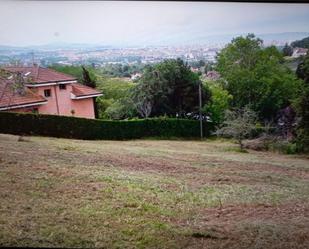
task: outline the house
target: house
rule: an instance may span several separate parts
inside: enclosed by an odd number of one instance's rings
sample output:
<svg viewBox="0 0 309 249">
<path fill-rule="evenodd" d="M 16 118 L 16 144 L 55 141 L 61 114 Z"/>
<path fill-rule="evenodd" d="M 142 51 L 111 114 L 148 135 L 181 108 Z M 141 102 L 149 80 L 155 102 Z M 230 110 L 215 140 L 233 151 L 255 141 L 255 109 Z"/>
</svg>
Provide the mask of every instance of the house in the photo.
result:
<svg viewBox="0 0 309 249">
<path fill-rule="evenodd" d="M 140 78 L 141 78 L 142 74 L 140 73 L 135 73 L 131 75 L 131 80 L 134 80 L 132 81 L 137 80 Z"/>
<path fill-rule="evenodd" d="M 89 118 L 95 118 L 95 112 L 94 108 L 95 98 L 102 95 L 102 93 L 92 88 L 78 83 L 76 78 L 66 74 L 55 71 L 51 69 L 40 67 L 36 65 L 30 67 L 4 67 L 3 69 L 7 76 L 0 76 L 0 111 L 29 112 L 35 112 L 45 114 L 62 115 Z M 17 83 L 16 78 L 17 75 L 22 78 L 21 83 Z"/>
<path fill-rule="evenodd" d="M 301 56 L 305 56 L 307 54 L 308 50 L 309 49 L 303 48 L 294 48 L 293 51 L 292 56 L 293 58 L 297 58 Z"/>
<path fill-rule="evenodd" d="M 203 77 L 205 80 L 214 80 L 214 81 L 219 79 L 220 77 L 220 76 L 219 72 L 215 71 L 208 71 L 207 74 L 204 74 Z"/>
<path fill-rule="evenodd" d="M 190 67 L 190 69 L 192 72 L 196 72 L 196 73 L 200 71 L 199 68 Z"/>
</svg>

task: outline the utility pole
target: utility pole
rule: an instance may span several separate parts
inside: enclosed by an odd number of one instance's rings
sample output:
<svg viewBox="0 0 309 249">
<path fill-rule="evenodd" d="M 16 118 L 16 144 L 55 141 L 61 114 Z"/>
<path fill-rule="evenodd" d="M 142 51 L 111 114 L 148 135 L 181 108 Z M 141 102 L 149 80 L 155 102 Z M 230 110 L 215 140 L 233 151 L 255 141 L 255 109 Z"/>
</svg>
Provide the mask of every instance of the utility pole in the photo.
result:
<svg viewBox="0 0 309 249">
<path fill-rule="evenodd" d="M 199 112 L 200 128 L 200 136 L 202 140 L 203 137 L 203 129 L 202 114 L 202 87 L 201 83 L 202 84 L 200 80 L 199 85 Z"/>
</svg>

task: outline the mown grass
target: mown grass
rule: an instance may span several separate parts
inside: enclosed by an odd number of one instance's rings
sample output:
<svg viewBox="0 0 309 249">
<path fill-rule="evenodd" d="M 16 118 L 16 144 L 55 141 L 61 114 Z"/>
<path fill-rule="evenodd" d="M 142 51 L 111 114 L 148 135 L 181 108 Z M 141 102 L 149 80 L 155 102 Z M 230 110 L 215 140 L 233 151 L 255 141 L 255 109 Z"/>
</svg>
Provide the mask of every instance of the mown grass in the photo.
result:
<svg viewBox="0 0 309 249">
<path fill-rule="evenodd" d="M 0 135 L 0 198 L 0 246 L 128 248 L 260 248 L 264 247 L 271 248 L 301 248 L 309 243 L 308 213 L 309 201 L 307 195 L 309 191 L 308 159 L 299 157 L 257 152 L 241 153 L 232 149 L 235 145 L 227 141 L 165 141 L 153 140 L 117 141 L 89 141 L 34 137 L 29 137 L 27 142 L 17 142 L 18 136 Z M 283 230 L 288 226 L 291 231 Z"/>
</svg>

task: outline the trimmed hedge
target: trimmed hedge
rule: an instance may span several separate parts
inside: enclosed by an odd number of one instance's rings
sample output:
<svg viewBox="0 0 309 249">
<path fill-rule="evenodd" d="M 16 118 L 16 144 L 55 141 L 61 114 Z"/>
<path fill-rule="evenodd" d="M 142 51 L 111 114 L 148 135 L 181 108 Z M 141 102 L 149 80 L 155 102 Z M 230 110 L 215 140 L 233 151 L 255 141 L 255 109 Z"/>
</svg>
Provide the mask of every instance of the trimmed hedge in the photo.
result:
<svg viewBox="0 0 309 249">
<path fill-rule="evenodd" d="M 199 121 L 195 120 L 177 119 L 157 118 L 136 120 L 120 121 L 99 120 L 61 116 L 24 113 L 0 112 L 0 133 L 6 133 L 20 135 L 36 135 L 56 137 L 94 140 L 99 139 L 118 140 L 133 139 L 149 137 L 161 137 L 166 138 L 170 137 L 193 138 L 198 138 L 200 133 L 199 125 Z M 212 126 L 208 123 L 204 123 L 204 134 L 209 135 Z"/>
</svg>

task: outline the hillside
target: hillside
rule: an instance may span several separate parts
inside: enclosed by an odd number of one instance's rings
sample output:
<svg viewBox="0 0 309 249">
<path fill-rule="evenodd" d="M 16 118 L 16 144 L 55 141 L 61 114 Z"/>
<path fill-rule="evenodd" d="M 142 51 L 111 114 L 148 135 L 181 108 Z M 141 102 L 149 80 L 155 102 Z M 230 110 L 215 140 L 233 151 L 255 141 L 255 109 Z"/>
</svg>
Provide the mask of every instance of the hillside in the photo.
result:
<svg viewBox="0 0 309 249">
<path fill-rule="evenodd" d="M 306 37 L 306 38 L 292 42 L 291 45 L 291 46 L 295 48 L 296 47 L 304 48 L 308 48 L 309 50 L 309 37 Z"/>
<path fill-rule="evenodd" d="M 261 248 L 300 249 L 309 244 L 309 202 L 308 198 L 309 160 L 301 157 L 259 152 L 238 153 L 234 143 L 215 141 L 163 141 L 147 140 L 125 141 L 89 141 L 34 137 L 27 137 L 23 142 L 17 142 L 18 136 L 0 134 L 0 245 L 16 247 L 140 248 L 234 248 L 240 249 Z"/>
</svg>

